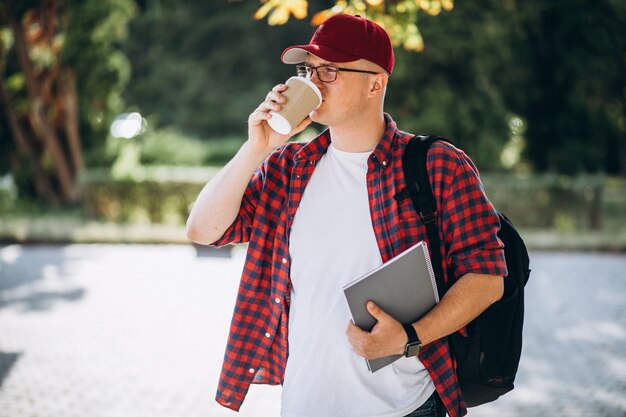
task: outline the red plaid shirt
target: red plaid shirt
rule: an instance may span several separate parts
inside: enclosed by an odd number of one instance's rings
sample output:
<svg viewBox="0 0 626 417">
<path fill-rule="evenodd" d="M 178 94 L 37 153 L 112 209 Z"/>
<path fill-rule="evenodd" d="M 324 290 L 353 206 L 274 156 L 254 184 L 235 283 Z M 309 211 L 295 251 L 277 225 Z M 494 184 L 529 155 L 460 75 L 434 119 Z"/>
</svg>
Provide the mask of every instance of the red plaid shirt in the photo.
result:
<svg viewBox="0 0 626 417">
<path fill-rule="evenodd" d="M 226 244 L 249 242 L 248 250 L 235 307 L 216 399 L 223 406 L 239 411 L 251 383 L 282 384 L 288 355 L 288 319 L 290 300 L 290 268 L 289 239 L 292 222 L 308 181 L 331 141 L 328 129 L 310 143 L 288 143 L 273 152 L 255 172 L 244 195 L 238 217 L 221 238 L 212 245 L 219 247 Z M 463 152 L 446 143 L 436 143 L 430 149 L 427 160 L 427 168 L 439 211 L 438 218 L 444 271 L 454 271 L 447 279 L 457 279 L 468 272 L 506 276 L 506 268 L 502 244 L 496 236 L 499 221 L 491 204 L 486 197 L 476 167 Z M 372 223 L 382 258 L 385 262 L 418 242 L 426 239 L 426 231 L 410 199 L 406 199 L 400 204 L 392 197 L 406 185 L 402 168 L 403 151 L 411 135 L 398 130 L 389 116 L 385 115 L 387 124 L 386 131 L 368 161 L 367 182 Z M 429 373 L 450 416 L 457 417 L 466 413 L 447 343 L 440 339 L 422 348 L 419 356 Z"/>
</svg>

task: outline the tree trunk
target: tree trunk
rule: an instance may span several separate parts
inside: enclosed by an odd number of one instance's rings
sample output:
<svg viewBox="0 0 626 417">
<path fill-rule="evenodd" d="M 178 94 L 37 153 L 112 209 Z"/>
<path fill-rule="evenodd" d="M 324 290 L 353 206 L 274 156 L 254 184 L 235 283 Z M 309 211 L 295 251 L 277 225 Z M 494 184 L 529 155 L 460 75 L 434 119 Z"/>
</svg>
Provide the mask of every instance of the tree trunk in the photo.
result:
<svg viewBox="0 0 626 417">
<path fill-rule="evenodd" d="M 14 36 L 16 53 L 25 79 L 30 103 L 29 117 L 36 136 L 41 140 L 52 159 L 61 194 L 61 200 L 65 202 L 74 202 L 77 198 L 77 188 L 61 143 L 54 127 L 47 117 L 47 113 L 42 95 L 41 86 L 38 80 L 28 53 L 28 48 L 22 23 L 18 21 L 14 15 L 9 12 L 9 17 Z"/>
<path fill-rule="evenodd" d="M 0 102 L 5 109 L 5 113 L 8 120 L 12 135 L 16 142 L 18 150 L 21 154 L 25 156 L 30 166 L 32 167 L 34 175 L 33 182 L 37 193 L 43 201 L 56 205 L 58 201 L 48 178 L 41 165 L 34 149 L 30 141 L 24 132 L 20 124 L 19 119 L 14 109 L 10 98 L 4 86 L 4 81 L 0 77 Z"/>
<path fill-rule="evenodd" d="M 61 87 L 60 92 L 64 110 L 64 123 L 65 131 L 68 142 L 74 177 L 76 179 L 80 178 L 84 167 L 80 137 L 78 114 L 78 95 L 76 87 L 76 77 L 74 71 L 70 69 L 66 69 L 62 73 L 59 83 Z"/>
</svg>

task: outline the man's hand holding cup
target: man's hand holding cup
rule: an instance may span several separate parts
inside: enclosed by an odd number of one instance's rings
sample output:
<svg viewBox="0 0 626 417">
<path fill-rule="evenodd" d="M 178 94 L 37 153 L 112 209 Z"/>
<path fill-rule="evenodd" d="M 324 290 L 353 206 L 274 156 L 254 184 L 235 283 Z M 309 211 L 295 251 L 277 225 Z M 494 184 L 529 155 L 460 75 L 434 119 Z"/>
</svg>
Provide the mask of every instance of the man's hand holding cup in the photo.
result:
<svg viewBox="0 0 626 417">
<path fill-rule="evenodd" d="M 275 86 L 268 94 L 265 100 L 250 116 L 248 120 L 250 145 L 260 152 L 269 152 L 284 143 L 291 137 L 303 131 L 312 121 L 307 115 L 320 106 L 322 101 L 321 93 L 315 84 L 307 78 L 297 76 L 289 79 L 286 83 Z"/>
</svg>

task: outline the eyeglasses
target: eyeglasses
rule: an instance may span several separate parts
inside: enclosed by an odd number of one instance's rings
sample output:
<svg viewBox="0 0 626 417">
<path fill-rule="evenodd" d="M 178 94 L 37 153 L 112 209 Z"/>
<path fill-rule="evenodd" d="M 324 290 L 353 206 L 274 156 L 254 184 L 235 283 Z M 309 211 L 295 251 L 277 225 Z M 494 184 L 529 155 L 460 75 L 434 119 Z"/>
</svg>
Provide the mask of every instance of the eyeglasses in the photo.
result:
<svg viewBox="0 0 626 417">
<path fill-rule="evenodd" d="M 337 75 L 339 71 L 348 72 L 363 73 L 372 74 L 379 74 L 378 72 L 363 70 L 336 67 L 327 65 L 321 65 L 316 67 L 312 67 L 305 65 L 297 65 L 296 67 L 297 75 L 303 77 L 311 77 L 314 71 L 316 72 L 318 79 L 322 82 L 329 83 L 333 82 L 337 79 Z"/>
</svg>

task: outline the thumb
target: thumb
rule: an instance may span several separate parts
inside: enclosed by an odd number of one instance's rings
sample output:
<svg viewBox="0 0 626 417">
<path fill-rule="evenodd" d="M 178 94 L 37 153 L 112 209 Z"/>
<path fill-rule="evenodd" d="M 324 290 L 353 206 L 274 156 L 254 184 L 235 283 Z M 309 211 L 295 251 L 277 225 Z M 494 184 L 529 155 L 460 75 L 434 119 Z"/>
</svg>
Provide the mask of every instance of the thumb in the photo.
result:
<svg viewBox="0 0 626 417">
<path fill-rule="evenodd" d="M 368 301 L 367 305 L 367 309 L 370 314 L 379 321 L 388 317 L 389 317 L 387 313 L 385 312 L 377 305 L 372 301 Z"/>
<path fill-rule="evenodd" d="M 312 121 L 308 115 L 303 121 L 290 132 L 289 136 L 291 137 L 296 135 L 300 133 L 313 122 Z"/>
</svg>

